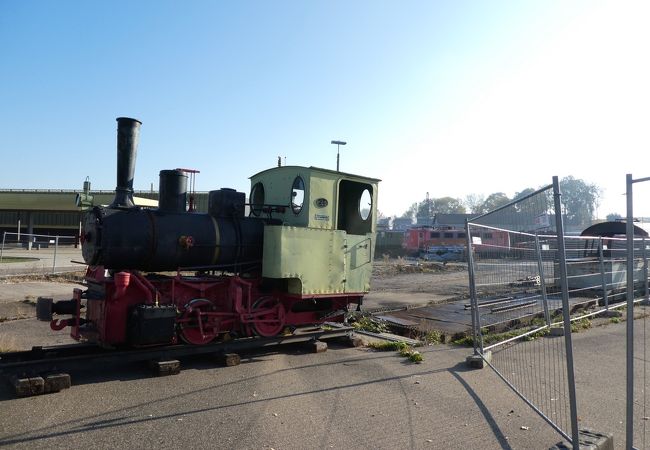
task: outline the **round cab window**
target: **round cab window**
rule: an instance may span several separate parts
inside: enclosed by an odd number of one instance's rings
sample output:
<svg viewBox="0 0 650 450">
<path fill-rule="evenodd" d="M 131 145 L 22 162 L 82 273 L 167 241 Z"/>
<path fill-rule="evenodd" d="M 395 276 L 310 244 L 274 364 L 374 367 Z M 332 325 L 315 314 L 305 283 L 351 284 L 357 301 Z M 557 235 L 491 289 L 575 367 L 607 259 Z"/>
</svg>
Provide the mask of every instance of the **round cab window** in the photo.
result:
<svg viewBox="0 0 650 450">
<path fill-rule="evenodd" d="M 250 205 L 251 213 L 256 216 L 259 216 L 262 211 L 263 206 L 265 200 L 264 187 L 260 181 L 252 187 L 250 197 Z"/>
<path fill-rule="evenodd" d="M 368 189 L 364 189 L 361 195 L 359 202 L 359 213 L 363 221 L 365 221 L 369 219 L 372 208 L 372 198 Z"/>
<path fill-rule="evenodd" d="M 299 176 L 295 178 L 293 183 L 291 195 L 291 207 L 294 214 L 299 214 L 303 208 L 305 193 L 305 188 L 303 179 Z"/>
</svg>

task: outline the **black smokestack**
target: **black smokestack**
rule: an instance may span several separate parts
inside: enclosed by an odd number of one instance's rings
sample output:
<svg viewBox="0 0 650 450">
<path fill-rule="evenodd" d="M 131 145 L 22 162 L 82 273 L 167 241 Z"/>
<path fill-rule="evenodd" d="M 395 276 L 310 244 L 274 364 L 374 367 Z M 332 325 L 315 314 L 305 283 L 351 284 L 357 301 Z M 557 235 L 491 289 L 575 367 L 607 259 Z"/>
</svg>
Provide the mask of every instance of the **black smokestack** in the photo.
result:
<svg viewBox="0 0 650 450">
<path fill-rule="evenodd" d="M 159 210 L 167 212 L 185 212 L 187 199 L 187 177 L 181 170 L 161 170 L 159 176 L 160 176 L 159 189 Z"/>
<path fill-rule="evenodd" d="M 115 191 L 115 197 L 110 207 L 119 207 L 130 208 L 135 206 L 133 200 L 133 185 L 135 165 L 141 122 L 135 119 L 123 117 L 116 118 L 118 123 L 117 136 L 117 185 Z"/>
</svg>

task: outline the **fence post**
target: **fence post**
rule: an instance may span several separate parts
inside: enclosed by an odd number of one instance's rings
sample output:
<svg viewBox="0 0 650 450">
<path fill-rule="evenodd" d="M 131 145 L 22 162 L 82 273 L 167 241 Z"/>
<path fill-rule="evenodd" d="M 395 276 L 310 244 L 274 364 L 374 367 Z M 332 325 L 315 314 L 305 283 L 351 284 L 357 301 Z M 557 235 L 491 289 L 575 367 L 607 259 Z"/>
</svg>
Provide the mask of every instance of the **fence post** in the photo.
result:
<svg viewBox="0 0 650 450">
<path fill-rule="evenodd" d="M 572 443 L 573 449 L 579 449 L 579 435 L 577 415 L 577 408 L 574 371 L 570 313 L 566 261 L 566 251 L 564 239 L 563 221 L 561 211 L 561 194 L 559 184 L 559 180 L 557 176 L 553 176 L 553 192 L 559 260 L 560 275 L 562 296 L 562 307 L 564 328 L 567 374 L 567 380 L 569 395 L 571 422 Z"/>
<path fill-rule="evenodd" d="M 7 232 L 5 231 L 4 233 L 3 231 L 2 247 L 0 247 L 0 263 L 2 262 L 3 252 L 4 249 L 6 236 Z"/>
<path fill-rule="evenodd" d="M 55 246 L 53 258 L 53 266 L 52 273 L 54 274 L 56 270 L 56 261 L 58 246 L 59 238 L 58 234 L 55 238 Z"/>
<path fill-rule="evenodd" d="M 606 278 L 605 271 L 604 261 L 603 244 L 603 240 L 601 236 L 599 239 L 599 263 L 601 275 L 601 282 L 604 302 L 606 310 L 609 310 L 609 306 L 608 299 Z"/>
<path fill-rule="evenodd" d="M 643 260 L 643 264 L 644 286 L 644 303 L 647 304 L 650 298 L 649 294 L 648 273 L 648 262 L 646 252 L 646 244 L 645 237 L 642 237 L 642 247 L 641 251 Z"/>
<path fill-rule="evenodd" d="M 633 286 L 634 249 L 633 242 L 634 231 L 633 218 L 633 195 L 632 188 L 633 180 L 631 174 L 626 174 L 626 206 L 627 210 L 626 227 L 627 266 L 626 279 L 627 310 L 626 319 L 626 417 L 626 448 L 629 449 L 633 448 L 633 423 L 634 411 L 633 407 L 634 403 L 634 372 L 633 374 L 634 363 L 633 359 L 634 343 L 633 339 L 634 333 L 634 313 L 633 309 L 634 305 Z"/>
<path fill-rule="evenodd" d="M 536 251 L 538 266 L 538 270 L 540 278 L 540 286 L 543 304 L 545 318 L 547 326 L 551 327 L 551 320 L 548 305 L 546 289 L 545 278 L 543 266 L 543 260 L 538 236 L 536 232 L 535 237 L 535 243 Z"/>
<path fill-rule="evenodd" d="M 466 227 L 467 249 L 467 258 L 469 282 L 470 300 L 472 314 L 471 315 L 472 323 L 473 343 L 474 355 L 478 355 L 478 349 L 477 345 L 480 339 L 480 353 L 483 354 L 483 344 L 482 339 L 480 336 L 480 323 L 478 307 L 478 302 L 476 292 L 475 280 L 474 263 L 471 234 L 468 220 L 466 219 L 465 229 Z"/>
</svg>

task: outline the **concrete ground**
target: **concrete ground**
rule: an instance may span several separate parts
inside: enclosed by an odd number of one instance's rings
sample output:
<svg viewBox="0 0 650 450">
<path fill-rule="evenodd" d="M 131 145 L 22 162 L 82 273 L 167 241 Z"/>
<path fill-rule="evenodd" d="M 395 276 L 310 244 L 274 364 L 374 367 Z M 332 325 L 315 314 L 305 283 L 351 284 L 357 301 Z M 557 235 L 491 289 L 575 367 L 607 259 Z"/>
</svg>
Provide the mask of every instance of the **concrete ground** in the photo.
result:
<svg viewBox="0 0 650 450">
<path fill-rule="evenodd" d="M 15 400 L 7 386 L 0 387 L 0 446 L 15 448 L 45 448 L 81 445 L 92 448 L 166 448 L 187 447 L 287 449 L 318 448 L 424 448 L 547 449 L 561 438 L 489 369 L 467 370 L 464 360 L 472 349 L 442 345 L 423 348 L 424 362 L 416 366 L 393 354 L 333 345 L 325 354 L 311 354 L 294 346 L 245 354 L 239 367 L 221 368 L 208 359 L 183 360 L 183 373 L 174 377 L 154 378 L 140 365 L 102 367 L 72 374 L 73 387 L 61 393 Z M 580 426 L 614 433 L 616 448 L 625 448 L 625 322 L 608 324 L 573 335 Z M 44 322 L 17 318 L 0 322 L 0 344 L 7 343 L 23 348 L 72 342 L 65 331 L 53 332 Z M 636 400 L 635 447 L 644 449 L 649 438 L 645 389 L 650 384 L 645 353 L 650 319 L 640 319 L 636 322 Z M 32 309 L 34 298 L 39 295 L 67 298 L 76 285 L 38 282 L 0 283 L 0 306 Z M 535 354 L 535 347 L 521 344 L 520 353 Z"/>
<path fill-rule="evenodd" d="M 83 261 L 80 248 L 62 247 L 56 249 L 50 247 L 46 248 L 29 250 L 14 248 L 4 248 L 2 252 L 4 262 L 0 263 L 0 277 L 12 276 L 22 274 L 47 274 L 64 272 L 72 270 L 84 270 L 86 266 L 73 262 L 76 261 Z M 6 262 L 11 257 L 25 258 L 25 262 Z"/>
<path fill-rule="evenodd" d="M 209 446 L 215 448 L 423 448 L 546 449 L 562 439 L 489 369 L 468 370 L 463 360 L 472 352 L 470 348 L 441 345 L 422 348 L 424 363 L 412 364 L 395 354 L 331 344 L 328 353 L 312 354 L 297 345 L 243 354 L 241 366 L 222 368 L 208 358 L 182 360 L 184 370 L 177 376 L 154 379 L 142 364 L 96 368 L 72 373 L 73 387 L 60 393 L 15 400 L 7 385 L 0 387 L 0 445 L 12 448 L 45 448 L 80 445 L 92 448 L 147 448 L 153 445 L 164 448 Z M 573 335 L 580 426 L 615 433 L 616 448 L 624 448 L 625 374 L 625 323 L 612 323 Z M 66 331 L 52 332 L 45 323 L 31 319 L 0 322 L 0 334 L 15 336 L 29 345 L 70 343 Z M 644 378 L 644 329 L 648 329 L 643 319 L 637 321 L 637 400 L 636 447 L 642 448 L 647 435 L 643 394 L 649 380 Z M 522 343 L 517 351 L 530 354 L 536 350 L 534 344 Z"/>
<path fill-rule="evenodd" d="M 394 353 L 380 353 L 357 348 L 334 347 L 322 354 L 305 353 L 300 347 L 292 346 L 266 352 L 257 352 L 243 355 L 241 366 L 216 369 L 210 360 L 200 359 L 184 362 L 184 370 L 178 376 L 153 378 L 139 365 L 99 369 L 73 375 L 73 388 L 56 394 L 22 399 L 10 399 L 6 391 L 1 391 L 0 446 L 15 448 L 81 447 L 86 448 L 245 448 L 255 449 L 356 448 L 382 449 L 409 448 L 430 448 L 523 449 L 546 448 L 559 441 L 558 437 L 489 371 L 468 371 L 463 361 L 468 350 L 443 346 L 426 348 L 422 365 L 407 363 Z"/>
</svg>

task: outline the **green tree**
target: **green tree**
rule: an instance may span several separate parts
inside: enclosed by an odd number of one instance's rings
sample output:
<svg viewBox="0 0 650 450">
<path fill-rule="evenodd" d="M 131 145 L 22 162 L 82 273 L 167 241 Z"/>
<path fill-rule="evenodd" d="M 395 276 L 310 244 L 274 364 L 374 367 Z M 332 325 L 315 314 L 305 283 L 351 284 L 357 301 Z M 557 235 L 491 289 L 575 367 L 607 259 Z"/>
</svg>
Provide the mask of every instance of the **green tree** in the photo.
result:
<svg viewBox="0 0 650 450">
<path fill-rule="evenodd" d="M 623 216 L 617 213 L 611 213 L 606 216 L 606 220 L 609 221 L 617 221 L 623 219 Z"/>
<path fill-rule="evenodd" d="M 515 204 L 514 206 L 514 210 L 519 213 L 525 213 L 526 211 L 535 210 L 535 205 L 533 205 L 533 201 L 531 199 L 527 199 Z M 513 201 L 518 201 L 525 198 L 534 193 L 537 190 L 532 188 L 527 188 L 517 193 L 516 192 L 512 200 Z"/>
<path fill-rule="evenodd" d="M 531 188 L 527 188 L 517 193 L 516 192 L 512 200 L 515 201 L 525 197 L 535 192 L 537 190 L 532 188 Z"/>
<path fill-rule="evenodd" d="M 432 222 L 433 217 L 435 213 L 433 207 L 433 200 L 427 197 L 421 202 L 418 205 L 416 217 L 418 223 L 422 223 L 429 224 Z"/>
<path fill-rule="evenodd" d="M 483 203 L 480 208 L 479 214 L 483 214 L 494 210 L 510 202 L 511 201 L 505 193 L 501 192 L 497 192 L 489 195 Z"/>
<path fill-rule="evenodd" d="M 432 198 L 427 197 L 420 202 L 415 203 L 400 217 L 405 218 L 416 218 L 419 223 L 429 224 L 433 222 L 434 215 L 439 213 L 444 214 L 450 214 L 457 213 L 462 214 L 466 212 L 465 204 L 459 199 L 450 197 Z"/>
<path fill-rule="evenodd" d="M 418 203 L 414 203 L 399 217 L 402 218 L 408 218 L 413 219 L 415 216 L 418 210 Z"/>
<path fill-rule="evenodd" d="M 601 190 L 597 185 L 588 183 L 581 179 L 577 179 L 572 176 L 567 176 L 560 181 L 561 198 L 564 211 L 565 221 L 568 225 L 572 225 L 582 227 L 586 227 L 590 225 L 594 216 L 595 211 L 599 203 L 601 194 Z"/>
<path fill-rule="evenodd" d="M 446 214 L 464 214 L 467 210 L 460 199 L 450 197 L 434 198 L 433 201 L 433 212 L 437 213 Z"/>
</svg>

